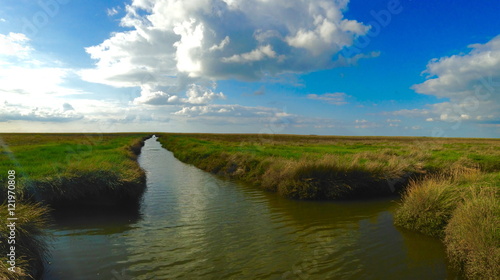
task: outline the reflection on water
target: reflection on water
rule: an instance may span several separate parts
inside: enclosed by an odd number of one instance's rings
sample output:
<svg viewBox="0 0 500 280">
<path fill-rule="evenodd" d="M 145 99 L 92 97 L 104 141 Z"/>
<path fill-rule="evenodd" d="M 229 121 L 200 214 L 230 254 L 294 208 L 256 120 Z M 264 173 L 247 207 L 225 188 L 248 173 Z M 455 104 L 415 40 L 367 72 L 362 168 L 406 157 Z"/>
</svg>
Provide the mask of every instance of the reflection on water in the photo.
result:
<svg viewBox="0 0 500 280">
<path fill-rule="evenodd" d="M 58 217 L 51 232 L 54 236 L 51 263 L 44 279 L 274 279 L 455 279 L 454 272 L 447 268 L 441 243 L 437 240 L 395 228 L 392 223 L 392 211 L 397 207 L 396 198 L 371 201 L 333 203 L 329 202 L 310 202 L 287 200 L 251 187 L 221 180 L 192 166 L 179 162 L 155 140 L 151 139 L 146 142 L 139 160 L 142 167 L 146 170 L 148 187 L 139 212 L 76 216 Z"/>
</svg>

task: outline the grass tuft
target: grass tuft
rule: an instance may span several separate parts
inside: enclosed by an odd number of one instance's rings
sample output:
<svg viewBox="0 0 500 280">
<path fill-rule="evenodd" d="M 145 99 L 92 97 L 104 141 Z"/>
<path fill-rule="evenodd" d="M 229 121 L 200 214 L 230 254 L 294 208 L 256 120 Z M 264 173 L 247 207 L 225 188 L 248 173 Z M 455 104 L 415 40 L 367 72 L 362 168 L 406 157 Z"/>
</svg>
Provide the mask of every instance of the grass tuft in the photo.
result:
<svg viewBox="0 0 500 280">
<path fill-rule="evenodd" d="M 45 235 L 43 230 L 48 226 L 48 217 L 49 209 L 43 205 L 28 203 L 16 203 L 16 228 L 15 248 L 16 258 L 16 272 L 14 273 L 8 270 L 7 260 L 5 254 L 0 255 L 0 279 L 23 279 L 39 277 L 43 271 L 43 263 L 47 256 L 48 249 L 44 240 Z M 11 245 L 7 243 L 9 232 L 6 224 L 2 223 L 0 227 L 0 252 L 8 252 Z M 7 217 L 7 204 L 0 205 L 0 217 Z"/>
<path fill-rule="evenodd" d="M 457 266 L 462 268 L 466 275 L 471 279 L 500 279 L 500 205 L 498 202 L 498 189 L 492 188 L 482 188 L 471 193 L 471 198 L 460 203 L 453 213 L 451 218 L 445 230 L 446 235 L 444 241 L 448 255 Z"/>
</svg>

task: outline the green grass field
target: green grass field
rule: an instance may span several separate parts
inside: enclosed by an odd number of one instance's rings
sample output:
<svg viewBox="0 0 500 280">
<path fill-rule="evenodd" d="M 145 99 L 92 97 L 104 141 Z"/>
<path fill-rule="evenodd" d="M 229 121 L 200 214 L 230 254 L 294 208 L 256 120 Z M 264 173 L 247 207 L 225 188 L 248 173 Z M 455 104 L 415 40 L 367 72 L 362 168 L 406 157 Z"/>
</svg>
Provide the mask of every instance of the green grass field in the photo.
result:
<svg viewBox="0 0 500 280">
<path fill-rule="evenodd" d="M 149 134 L 0 134 L 0 176 L 0 198 L 3 203 L 0 207 L 2 221 L 8 216 L 7 207 L 8 170 L 15 170 L 16 182 L 16 231 L 17 273 L 9 273 L 4 255 L 0 256 L 0 279 L 25 279 L 30 276 L 35 276 L 41 272 L 45 252 L 42 230 L 47 224 L 47 214 L 50 208 L 60 209 L 63 211 L 69 207 L 115 207 L 121 203 L 130 207 L 129 203 L 138 203 L 141 195 L 145 189 L 145 173 L 139 166 L 136 160 L 144 139 Z M 0 229 L 0 252 L 7 252 L 7 227 L 3 221 Z"/>
<path fill-rule="evenodd" d="M 500 178 L 500 139 L 421 138 L 409 137 L 349 137 L 233 134 L 175 134 L 159 133 L 159 141 L 180 160 L 217 175 L 250 183 L 291 199 L 332 200 L 389 195 L 400 193 L 402 197 L 401 206 L 395 216 L 396 225 L 441 238 L 445 243 L 449 257 L 470 279 L 497 279 L 500 274 L 499 194 Z M 104 203 L 137 200 L 144 190 L 145 177 L 136 160 L 145 137 L 151 134 L 0 134 L 0 170 L 5 173 L 0 176 L 1 191 L 0 198 L 5 202 L 8 170 L 16 170 L 17 190 L 21 203 L 19 233 L 23 257 L 19 259 L 23 269 L 13 277 L 6 269 L 4 257 L 0 257 L 0 278 L 22 279 L 23 274 L 34 274 L 45 251 L 39 237 L 46 222 L 47 205 L 56 208 L 74 204 L 87 205 L 100 206 Z M 5 251 L 5 236 L 0 236 L 0 250 Z M 0 210 L 2 218 L 7 215 L 5 203 Z"/>
<path fill-rule="evenodd" d="M 413 137 L 326 137 L 318 136 L 218 134 L 160 134 L 160 142 L 181 160 L 218 175 L 251 183 L 289 198 L 329 200 L 377 196 L 400 192 L 402 196 L 401 206 L 394 217 L 396 225 L 441 238 L 445 243 L 450 260 L 463 270 L 469 279 L 500 279 L 500 139 L 417 138 Z"/>
<path fill-rule="evenodd" d="M 395 137 L 338 137 L 278 135 L 268 136 L 237 134 L 163 134 L 160 140 L 164 146 L 174 152 L 175 156 L 183 161 L 194 164 L 200 168 L 213 173 L 250 182 L 287 197 L 301 199 L 334 199 L 376 195 L 391 192 L 406 184 L 409 178 L 422 176 L 429 173 L 437 173 L 457 167 L 462 167 L 478 169 L 485 173 L 500 172 L 500 140 L 492 139 L 458 139 Z"/>
<path fill-rule="evenodd" d="M 17 192 L 28 198 L 53 204 L 73 200 L 80 200 L 85 196 L 101 192 L 103 188 L 112 189 L 117 189 L 124 186 L 126 191 L 131 191 L 131 196 L 135 195 L 133 185 L 140 186 L 145 180 L 144 174 L 135 160 L 140 150 L 142 139 L 147 135 L 143 134 L 0 134 L 0 140 L 4 143 L 0 148 L 0 170 L 15 170 L 17 174 Z M 1 176 L 0 182 L 2 187 L 6 187 L 6 176 Z M 0 198 L 4 199 L 5 192 L 1 192 Z"/>
</svg>

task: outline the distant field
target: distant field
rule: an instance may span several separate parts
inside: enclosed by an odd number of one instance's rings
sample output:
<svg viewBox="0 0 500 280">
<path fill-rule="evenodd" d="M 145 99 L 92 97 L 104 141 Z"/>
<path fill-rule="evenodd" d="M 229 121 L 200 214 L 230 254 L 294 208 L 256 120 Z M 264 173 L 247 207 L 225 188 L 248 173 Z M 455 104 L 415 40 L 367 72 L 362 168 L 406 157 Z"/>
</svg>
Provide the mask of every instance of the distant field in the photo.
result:
<svg viewBox="0 0 500 280">
<path fill-rule="evenodd" d="M 500 139 L 441 138 L 415 137 L 370 137 L 326 136 L 275 135 L 229 134 L 165 134 L 172 138 L 177 138 L 182 141 L 191 141 L 190 145 L 199 144 L 205 144 L 203 148 L 208 152 L 244 153 L 259 157 L 277 157 L 291 159 L 312 158 L 320 158 L 326 155 L 346 156 L 361 155 L 372 156 L 370 155 L 392 156 L 402 159 L 408 159 L 417 164 L 415 168 L 423 170 L 436 170 L 458 161 L 465 164 L 472 165 L 476 164 L 486 171 L 500 171 Z"/>
</svg>

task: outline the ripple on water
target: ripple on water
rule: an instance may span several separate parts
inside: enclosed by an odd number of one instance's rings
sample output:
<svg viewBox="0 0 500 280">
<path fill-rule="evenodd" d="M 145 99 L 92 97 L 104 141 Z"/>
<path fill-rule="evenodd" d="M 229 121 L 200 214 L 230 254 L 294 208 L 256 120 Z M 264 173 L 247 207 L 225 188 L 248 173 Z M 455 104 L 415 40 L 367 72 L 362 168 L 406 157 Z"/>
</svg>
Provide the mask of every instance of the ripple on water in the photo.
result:
<svg viewBox="0 0 500 280">
<path fill-rule="evenodd" d="M 147 140 L 139 159 L 140 164 L 147 172 L 147 190 L 144 196 L 139 215 L 132 217 L 113 218 L 98 223 L 83 219 L 81 223 L 69 222 L 54 227 L 53 255 L 51 269 L 46 274 L 45 280 L 64 279 L 115 279 L 117 274 L 137 279 L 283 279 L 402 279 L 417 279 L 415 275 L 429 279 L 444 279 L 448 273 L 442 248 L 426 253 L 414 254 L 416 248 L 433 247 L 440 242 L 428 238 L 415 245 L 421 237 L 398 231 L 392 224 L 392 210 L 395 204 L 388 200 L 338 203 L 310 202 L 287 200 L 252 187 L 221 180 L 192 166 L 179 162 L 155 140 Z"/>
</svg>

